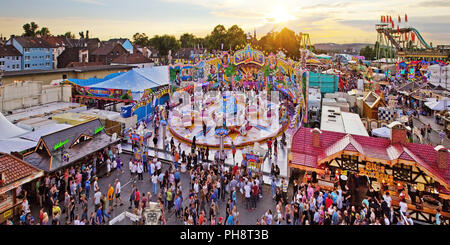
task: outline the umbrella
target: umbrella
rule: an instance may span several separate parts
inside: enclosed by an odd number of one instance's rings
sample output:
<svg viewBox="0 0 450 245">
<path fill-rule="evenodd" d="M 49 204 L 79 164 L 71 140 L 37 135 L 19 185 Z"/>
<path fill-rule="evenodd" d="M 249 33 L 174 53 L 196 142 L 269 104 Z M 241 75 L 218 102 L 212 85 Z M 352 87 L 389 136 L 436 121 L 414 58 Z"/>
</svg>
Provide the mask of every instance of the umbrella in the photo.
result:
<svg viewBox="0 0 450 245">
<path fill-rule="evenodd" d="M 377 128 L 372 130 L 372 135 L 380 137 L 389 138 L 390 140 L 391 136 L 391 130 L 389 128 L 385 127 L 380 127 L 382 128 Z"/>
</svg>

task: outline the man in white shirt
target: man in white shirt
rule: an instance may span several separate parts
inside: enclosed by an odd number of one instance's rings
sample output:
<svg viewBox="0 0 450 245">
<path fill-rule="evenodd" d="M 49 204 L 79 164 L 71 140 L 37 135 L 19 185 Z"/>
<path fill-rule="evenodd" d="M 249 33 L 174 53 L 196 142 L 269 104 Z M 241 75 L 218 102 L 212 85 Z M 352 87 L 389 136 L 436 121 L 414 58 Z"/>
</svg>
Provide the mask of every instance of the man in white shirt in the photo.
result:
<svg viewBox="0 0 450 245">
<path fill-rule="evenodd" d="M 391 203 L 392 199 L 390 196 L 389 192 L 388 190 L 384 196 L 383 194 L 383 198 L 385 202 L 386 202 L 388 207 L 390 208 L 391 207 Z"/>
<path fill-rule="evenodd" d="M 139 180 L 143 180 L 143 165 L 142 163 L 138 163 L 137 167 L 138 179 Z"/>
<path fill-rule="evenodd" d="M 156 168 L 154 163 L 152 163 L 154 162 L 150 163 L 150 173 L 149 174 L 153 175 L 155 172 L 155 168 Z"/>
<path fill-rule="evenodd" d="M 120 196 L 121 190 L 121 184 L 119 180 L 117 178 L 115 181 L 115 193 L 116 199 L 115 197 L 116 203 L 114 206 L 117 206 L 117 204 L 119 201 L 120 199 L 120 206 L 124 205 L 123 204 L 123 202 Z"/>
<path fill-rule="evenodd" d="M 247 182 L 246 185 L 244 187 L 245 196 L 246 200 L 246 209 L 249 210 L 250 208 L 251 202 L 250 204 L 251 192 L 251 188 L 249 184 Z"/>
<path fill-rule="evenodd" d="M 132 178 L 133 175 L 133 171 L 132 173 L 134 163 L 132 162 L 134 161 L 130 160 L 129 164 L 129 168 L 131 176 Z"/>
<path fill-rule="evenodd" d="M 98 191 L 99 190 L 98 181 L 98 177 L 96 177 L 95 176 L 93 185 L 94 187 L 94 192 Z"/>
<path fill-rule="evenodd" d="M 156 169 L 159 175 L 160 172 L 161 174 L 161 162 L 158 160 L 156 163 Z"/>
<path fill-rule="evenodd" d="M 156 173 L 153 173 L 151 180 L 153 185 L 153 194 L 156 195 L 157 193 L 157 185 L 158 177 Z"/>
<path fill-rule="evenodd" d="M 94 200 L 95 208 L 98 209 L 99 204 L 100 206 L 101 199 L 101 195 L 102 195 L 100 191 L 101 190 L 97 190 L 94 195 Z"/>
<path fill-rule="evenodd" d="M 399 202 L 400 210 L 404 215 L 406 215 L 407 209 L 407 204 L 404 198 Z"/>
</svg>

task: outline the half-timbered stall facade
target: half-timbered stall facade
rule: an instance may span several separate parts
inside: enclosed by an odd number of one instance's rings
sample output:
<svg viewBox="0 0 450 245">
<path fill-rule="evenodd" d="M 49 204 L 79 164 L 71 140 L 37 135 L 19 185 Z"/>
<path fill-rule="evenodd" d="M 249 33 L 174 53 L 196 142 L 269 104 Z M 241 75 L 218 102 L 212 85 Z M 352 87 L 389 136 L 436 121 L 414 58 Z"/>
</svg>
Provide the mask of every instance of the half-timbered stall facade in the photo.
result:
<svg viewBox="0 0 450 245">
<path fill-rule="evenodd" d="M 4 223 L 7 219 L 11 219 L 18 214 L 22 209 L 22 203 L 24 200 L 25 196 L 21 190 L 24 189 L 30 190 L 31 186 L 29 183 L 43 175 L 43 171 L 27 163 L 15 156 L 0 152 L 0 224 Z"/>
<path fill-rule="evenodd" d="M 43 170 L 47 173 L 51 173 L 70 166 L 91 156 L 96 153 L 116 144 L 120 140 L 116 137 L 114 138 L 106 134 L 105 128 L 99 119 L 95 119 L 84 123 L 46 135 L 41 137 L 34 151 L 28 153 L 24 158 L 25 161 Z"/>
<path fill-rule="evenodd" d="M 359 205 L 366 194 L 369 187 L 379 191 L 380 198 L 387 191 L 392 194 L 394 206 L 399 204 L 399 194 L 402 190 L 407 193 L 408 209 L 412 218 L 427 223 L 432 223 L 438 207 L 445 218 L 450 218 L 450 187 L 449 150 L 441 146 L 435 147 L 421 144 L 407 143 L 405 126 L 398 122 L 389 125 L 391 129 L 391 139 L 354 135 L 329 131 L 320 131 L 319 129 L 301 128 L 294 134 L 292 142 L 292 151 L 288 165 L 293 177 L 297 171 L 306 171 L 306 174 L 314 173 L 317 177 L 315 182 L 323 188 L 333 188 L 346 183 L 351 188 L 351 183 L 357 178 L 358 186 L 358 200 L 353 200 L 354 205 Z M 414 188 L 419 195 L 409 195 L 410 188 Z"/>
</svg>

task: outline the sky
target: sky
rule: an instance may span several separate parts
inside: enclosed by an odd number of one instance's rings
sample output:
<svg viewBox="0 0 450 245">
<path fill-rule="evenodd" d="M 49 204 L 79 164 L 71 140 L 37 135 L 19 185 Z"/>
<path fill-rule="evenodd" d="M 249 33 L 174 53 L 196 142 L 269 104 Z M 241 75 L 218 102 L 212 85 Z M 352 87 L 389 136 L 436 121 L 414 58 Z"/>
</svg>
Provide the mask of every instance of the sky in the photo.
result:
<svg viewBox="0 0 450 245">
<path fill-rule="evenodd" d="M 313 1 L 297 0 L 126 0 L 0 0 L 0 34 L 7 37 L 12 34 L 19 35 L 23 33 L 22 25 L 34 20 L 40 27 L 47 26 L 52 34 L 61 34 L 70 31 L 78 36 L 79 31 L 89 30 L 91 37 L 98 37 L 103 40 L 114 38 L 131 38 L 136 32 L 145 33 L 149 36 L 167 34 L 175 35 L 177 38 L 184 33 L 191 33 L 204 38 L 216 25 L 222 24 L 227 28 L 235 24 L 239 25 L 244 31 L 253 33 L 255 29 L 259 38 L 271 31 L 280 31 L 284 26 L 297 32 L 309 33 L 312 43 L 332 42 L 337 43 L 375 43 L 377 36 L 374 25 L 380 21 L 380 15 L 391 15 L 396 22 L 400 14 L 402 20 L 400 27 L 411 26 L 417 28 L 427 42 L 432 42 L 434 46 L 440 44 L 450 44 L 450 0 L 379 0 L 375 1 L 349 0 L 317 0 Z M 404 14 L 408 14 L 408 22 L 404 23 Z"/>
</svg>

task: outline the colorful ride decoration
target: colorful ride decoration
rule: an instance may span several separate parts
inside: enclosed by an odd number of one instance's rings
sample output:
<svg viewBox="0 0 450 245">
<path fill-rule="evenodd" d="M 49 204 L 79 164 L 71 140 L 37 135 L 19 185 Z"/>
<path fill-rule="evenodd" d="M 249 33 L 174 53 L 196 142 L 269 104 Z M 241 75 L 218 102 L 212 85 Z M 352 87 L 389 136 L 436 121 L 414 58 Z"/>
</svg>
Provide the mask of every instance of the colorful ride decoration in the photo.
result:
<svg viewBox="0 0 450 245">
<path fill-rule="evenodd" d="M 234 86 L 238 85 L 251 88 L 255 88 L 275 89 L 274 83 L 279 84 L 281 83 L 291 91 L 289 95 L 293 101 L 298 101 L 304 99 L 302 95 L 302 79 L 303 71 L 300 63 L 287 58 L 285 54 L 281 51 L 275 54 L 266 54 L 262 51 L 255 49 L 249 44 L 232 53 L 224 52 L 216 55 L 206 55 L 201 59 L 197 59 L 189 63 L 179 63 L 169 66 L 171 85 L 178 87 L 177 91 L 186 90 L 185 88 L 180 87 L 181 81 L 191 81 L 195 82 L 195 86 L 209 86 L 213 87 L 221 85 L 230 85 Z"/>
<path fill-rule="evenodd" d="M 256 169 L 260 169 L 261 167 L 261 165 L 264 161 L 264 157 L 260 156 L 250 153 L 243 153 L 242 156 L 243 156 L 243 160 L 246 164 L 248 168 Z"/>
</svg>

